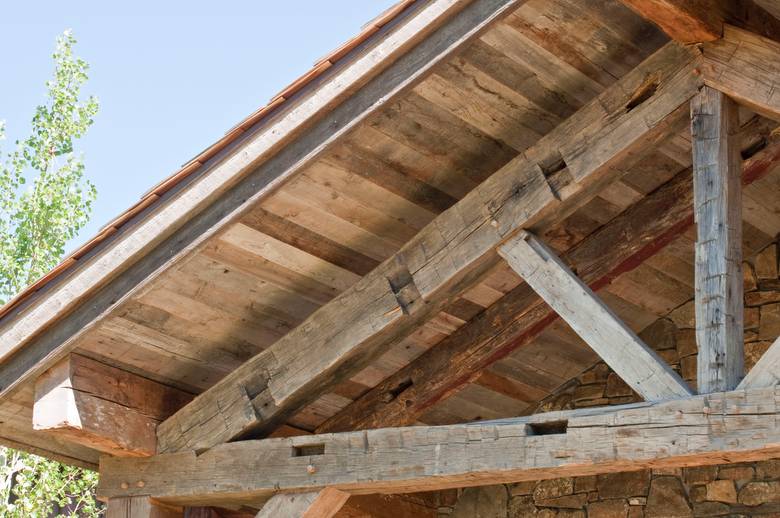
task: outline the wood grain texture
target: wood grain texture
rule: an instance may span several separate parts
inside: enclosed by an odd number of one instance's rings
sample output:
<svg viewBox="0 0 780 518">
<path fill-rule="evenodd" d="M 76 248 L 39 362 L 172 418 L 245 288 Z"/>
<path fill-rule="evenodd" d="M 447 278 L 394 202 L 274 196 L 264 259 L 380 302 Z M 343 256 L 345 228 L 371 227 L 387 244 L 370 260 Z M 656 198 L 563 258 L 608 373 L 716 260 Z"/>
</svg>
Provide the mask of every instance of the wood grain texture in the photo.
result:
<svg viewBox="0 0 780 518">
<path fill-rule="evenodd" d="M 33 429 L 56 435 L 61 438 L 107 453 L 120 456 L 147 456 L 156 453 L 156 428 L 158 424 L 192 399 L 192 395 L 163 385 L 79 355 L 72 354 L 41 376 L 36 382 L 35 401 L 33 408 Z"/>
<path fill-rule="evenodd" d="M 691 392 L 683 380 L 649 347 L 602 302 L 584 282 L 580 279 L 543 243 L 530 233 L 524 233 L 512 239 L 499 248 L 499 253 L 518 273 L 572 328 L 622 379 L 647 401 L 660 401 L 690 396 Z"/>
<path fill-rule="evenodd" d="M 775 120 L 780 120 L 780 93 L 775 86 L 780 71 L 780 43 L 748 31 L 726 25 L 723 39 L 702 45 L 703 57 L 701 71 L 706 84 L 722 92 L 742 104 L 759 113 Z"/>
<path fill-rule="evenodd" d="M 106 510 L 106 518 L 182 518 L 183 514 L 182 510 L 177 508 L 159 504 L 153 501 L 147 496 L 135 496 L 123 498 L 114 498 L 109 500 Z"/>
<path fill-rule="evenodd" d="M 695 274 L 697 343 L 699 352 L 697 385 L 700 393 L 726 391 L 736 387 L 743 375 L 744 353 L 742 246 L 742 184 L 738 112 L 736 104 L 724 94 L 705 86 L 691 102 L 691 131 L 693 143 L 694 212 L 697 231 Z"/>
<path fill-rule="evenodd" d="M 463 385 L 476 378 L 481 371 L 531 341 L 556 318 L 527 285 L 521 285 L 511 291 L 446 339 L 382 382 L 318 427 L 318 432 L 333 432 L 412 424 L 429 408 L 460 390 Z M 618 276 L 636 267 L 693 226 L 693 181 L 690 169 L 683 171 L 567 252 L 563 257 L 595 291 L 613 282 Z M 780 140 L 770 138 L 766 148 L 744 162 L 743 182 L 748 185 L 769 174 L 780 160 Z M 752 140 L 753 130 L 752 125 L 745 135 L 747 141 Z"/>
<path fill-rule="evenodd" d="M 745 389 L 767 387 L 771 387 L 780 383 L 780 337 L 778 337 L 761 357 L 740 383 L 738 389 Z"/>
<path fill-rule="evenodd" d="M 339 511 L 349 498 L 349 494 L 329 487 L 320 491 L 312 492 L 274 495 L 257 514 L 255 518 L 331 518 Z"/>
<path fill-rule="evenodd" d="M 546 217 L 556 222 L 595 194 L 597 187 L 621 173 L 609 166 L 662 136 L 666 119 L 694 95 L 700 80 L 690 72 L 696 54 L 671 42 L 610 88 L 543 138 L 526 153 L 507 164 L 419 232 L 401 250 L 290 333 L 208 390 L 158 428 L 159 451 L 207 448 L 259 428 L 281 424 L 281 419 L 293 408 L 314 400 L 346 375 L 358 372 L 371 358 L 409 334 L 412 329 L 442 309 L 447 302 L 479 278 L 494 258 L 494 248 L 520 229 Z M 577 181 L 558 193 L 553 191 L 539 164 L 549 162 L 550 153 L 566 158 L 567 171 Z M 644 89 L 649 75 L 657 82 L 653 94 L 635 103 L 636 91 Z"/>
<path fill-rule="evenodd" d="M 102 458 L 99 492 L 100 497 L 130 496 L 144 491 L 169 503 L 188 501 L 213 503 L 268 496 L 275 493 L 314 491 L 329 487 L 353 493 L 408 492 L 650 468 L 694 466 L 722 463 L 724 457 L 736 462 L 764 459 L 780 452 L 780 428 L 776 425 L 780 414 L 780 390 L 775 387 L 696 396 L 680 400 L 559 412 L 488 422 L 436 427 L 424 426 L 229 443 L 221 445 L 199 456 L 189 451 L 143 459 Z M 137 479 L 146 481 L 143 490 L 134 486 Z M 129 486 L 123 490 L 120 482 L 129 480 Z"/>
</svg>

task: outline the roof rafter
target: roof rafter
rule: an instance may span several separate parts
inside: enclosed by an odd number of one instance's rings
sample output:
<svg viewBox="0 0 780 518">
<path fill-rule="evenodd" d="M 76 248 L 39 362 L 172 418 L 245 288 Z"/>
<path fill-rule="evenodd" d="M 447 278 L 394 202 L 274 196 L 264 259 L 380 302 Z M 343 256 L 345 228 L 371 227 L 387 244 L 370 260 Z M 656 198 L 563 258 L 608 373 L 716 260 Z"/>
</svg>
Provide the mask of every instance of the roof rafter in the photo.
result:
<svg viewBox="0 0 780 518">
<path fill-rule="evenodd" d="M 519 156 L 500 169 L 448 210 L 441 214 L 384 263 L 263 352 L 255 356 L 160 425 L 158 429 L 158 452 L 203 449 L 253 433 L 266 433 L 282 423 L 293 412 L 354 373 L 429 318 L 488 268 L 496 258 L 495 248 L 525 226 L 555 224 L 591 198 L 604 185 L 622 173 L 612 166 L 664 136 L 668 116 L 687 104 L 702 82 L 693 71 L 699 59 L 696 50 L 669 43 Z M 566 167 L 546 174 L 541 165 L 562 162 Z"/>
</svg>

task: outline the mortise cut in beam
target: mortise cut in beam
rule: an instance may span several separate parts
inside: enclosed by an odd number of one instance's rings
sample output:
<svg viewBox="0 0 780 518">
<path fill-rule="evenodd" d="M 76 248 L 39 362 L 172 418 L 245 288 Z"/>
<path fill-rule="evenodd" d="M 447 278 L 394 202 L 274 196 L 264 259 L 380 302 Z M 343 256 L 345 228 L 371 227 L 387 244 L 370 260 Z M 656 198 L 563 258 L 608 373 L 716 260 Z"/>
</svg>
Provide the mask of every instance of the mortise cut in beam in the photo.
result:
<svg viewBox="0 0 780 518">
<path fill-rule="evenodd" d="M 71 354 L 37 379 L 35 386 L 35 399 L 33 407 L 33 429 L 50 433 L 108 454 L 122 456 L 152 456 L 156 450 L 156 428 L 158 424 L 192 399 L 192 395 L 77 354 Z"/>
<path fill-rule="evenodd" d="M 532 234 L 523 232 L 499 248 L 499 253 L 535 292 L 548 303 L 596 353 L 630 386 L 647 401 L 660 401 L 690 396 L 691 392 L 683 380 L 649 347 L 604 304 L 587 285 L 574 274 L 551 250 Z"/>
<path fill-rule="evenodd" d="M 724 458 L 734 462 L 757 460 L 780 454 L 780 388 L 771 388 L 693 396 L 682 400 L 585 409 L 470 424 L 382 429 L 302 437 L 242 441 L 220 445 L 204 453 L 182 452 L 141 459 L 102 457 L 98 493 L 102 497 L 130 496 L 144 491 L 167 503 L 199 501 L 204 505 L 217 505 L 282 493 L 317 491 L 328 487 L 355 494 L 412 492 L 663 467 L 701 466 L 722 463 Z M 324 455 L 309 458 L 291 456 L 291 447 L 324 443 Z M 560 423 L 540 434 L 544 423 Z M 142 489 L 135 484 L 140 477 L 146 482 Z"/>
<path fill-rule="evenodd" d="M 300 493 L 279 494 L 274 496 L 267 502 L 255 517 L 259 518 L 331 518 L 342 508 L 349 498 L 349 493 L 331 488 L 327 488 L 320 491 Z"/>
<path fill-rule="evenodd" d="M 742 244 L 741 192 L 742 188 L 738 110 L 736 104 L 721 92 L 705 86 L 691 102 L 691 126 L 693 157 L 694 199 L 694 213 L 697 229 L 695 280 L 696 335 L 699 353 L 697 385 L 700 393 L 731 390 L 737 386 L 743 374 L 744 366 Z"/>
</svg>

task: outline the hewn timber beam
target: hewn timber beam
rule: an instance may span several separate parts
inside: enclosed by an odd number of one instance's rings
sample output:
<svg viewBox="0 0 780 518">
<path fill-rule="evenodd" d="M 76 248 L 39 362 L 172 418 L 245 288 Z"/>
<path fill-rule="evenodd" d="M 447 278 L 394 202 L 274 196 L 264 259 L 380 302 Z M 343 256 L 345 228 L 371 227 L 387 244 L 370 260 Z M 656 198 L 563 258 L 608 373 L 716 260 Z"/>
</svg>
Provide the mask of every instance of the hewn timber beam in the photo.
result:
<svg viewBox="0 0 780 518">
<path fill-rule="evenodd" d="M 260 126 L 235 127 L 234 132 L 245 134 L 228 147 L 213 155 L 191 176 L 163 195 L 165 199 L 135 217 L 129 229 L 115 234 L 79 260 L 72 273 L 40 293 L 28 307 L 23 306 L 3 319 L 0 332 L 0 398 L 37 376 L 73 350 L 79 337 L 103 319 L 116 305 L 139 291 L 162 271 L 204 246 L 209 237 L 230 225 L 281 184 L 314 161 L 352 129 L 427 76 L 433 67 L 447 60 L 495 20 L 523 4 L 524 0 L 432 0 L 411 8 L 401 19 L 382 28 L 379 40 L 296 94 Z"/>
<path fill-rule="evenodd" d="M 256 516 L 256 518 L 331 518 L 344 506 L 350 494 L 330 487 L 322 490 L 302 493 L 283 493 L 275 495 L 267 502 Z"/>
<path fill-rule="evenodd" d="M 620 0 L 643 17 L 657 25 L 673 39 L 686 44 L 718 40 L 722 36 L 724 24 L 730 23 L 746 28 L 768 37 L 780 38 L 780 22 L 752 0 Z"/>
<path fill-rule="evenodd" d="M 507 164 L 419 232 L 400 251 L 262 353 L 254 357 L 158 427 L 158 452 L 203 449 L 254 432 L 268 432 L 299 408 L 361 368 L 438 311 L 495 258 L 495 247 L 524 227 L 548 219 L 553 222 L 561 219 L 593 196 L 600 186 L 622 174 L 614 165 L 663 137 L 667 119 L 691 98 L 700 86 L 700 78 L 692 72 L 698 58 L 696 50 L 669 43 L 511 162 Z M 564 163 L 565 168 L 545 172 L 540 164 Z"/>
<path fill-rule="evenodd" d="M 703 56 L 701 72 L 706 84 L 759 113 L 775 120 L 780 120 L 780 92 L 776 86 L 780 75 L 780 43 L 760 36 L 754 33 L 730 26 L 725 26 L 723 38 L 701 46 Z"/>
<path fill-rule="evenodd" d="M 769 348 L 761 357 L 740 383 L 738 389 L 744 389 L 770 387 L 780 384 L 780 337 L 778 337 Z"/>
<path fill-rule="evenodd" d="M 717 392 L 735 389 L 743 375 L 744 359 L 742 245 L 742 191 L 738 105 L 723 93 L 706 86 L 691 102 L 691 130 L 693 155 L 694 211 L 697 233 L 695 256 L 695 301 L 698 354 L 697 386 L 699 393 Z"/>
<path fill-rule="evenodd" d="M 191 400 L 192 395 L 77 354 L 71 354 L 38 378 L 35 385 L 35 400 L 33 406 L 33 429 L 46 432 L 112 455 L 125 456 L 148 456 L 156 453 L 156 428 L 159 423 Z"/>
<path fill-rule="evenodd" d="M 661 401 L 691 396 L 691 391 L 677 373 L 633 332 L 609 307 L 540 240 L 530 233 L 523 232 L 500 247 L 498 252 L 508 263 L 561 318 L 630 386 L 647 401 Z"/>
<path fill-rule="evenodd" d="M 677 467 L 757 460 L 780 454 L 780 389 L 770 388 L 695 396 L 679 400 L 558 412 L 490 422 L 430 427 L 394 428 L 290 438 L 241 441 L 220 445 L 204 453 L 184 452 L 140 459 L 102 458 L 98 495 L 106 498 L 147 494 L 169 503 L 200 502 L 229 502 L 234 499 L 259 498 L 276 493 L 316 491 L 329 487 L 351 493 L 406 492 L 594 474 L 659 467 Z"/>
<path fill-rule="evenodd" d="M 487 367 L 534 339 L 556 316 L 527 284 L 521 284 L 441 342 L 389 377 L 321 425 L 317 432 L 334 432 L 413 424 L 433 405 L 455 393 Z M 619 275 L 634 268 L 676 238 L 693 224 L 693 188 L 691 170 L 686 170 L 641 200 L 564 254 L 563 258 L 595 292 Z M 769 138 L 766 147 L 744 162 L 743 183 L 749 184 L 768 174 L 780 161 L 780 137 Z M 745 143 L 764 139 L 748 127 L 744 136 Z"/>
</svg>

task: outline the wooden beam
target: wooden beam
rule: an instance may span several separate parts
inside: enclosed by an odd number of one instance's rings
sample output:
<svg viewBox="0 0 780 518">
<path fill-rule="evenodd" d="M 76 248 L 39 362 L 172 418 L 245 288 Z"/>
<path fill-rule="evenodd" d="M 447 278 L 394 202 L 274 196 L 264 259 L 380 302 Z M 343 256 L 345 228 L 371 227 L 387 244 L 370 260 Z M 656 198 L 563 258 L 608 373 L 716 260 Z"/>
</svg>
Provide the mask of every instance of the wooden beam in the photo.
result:
<svg viewBox="0 0 780 518">
<path fill-rule="evenodd" d="M 649 347 L 580 279 L 542 242 L 530 233 L 523 232 L 499 248 L 499 253 L 505 260 L 571 327 L 622 379 L 647 401 L 660 401 L 690 396 L 691 392 L 683 380 Z"/>
<path fill-rule="evenodd" d="M 738 389 L 747 389 L 767 387 L 771 387 L 780 383 L 780 336 L 761 357 L 740 383 Z"/>
<path fill-rule="evenodd" d="M 691 129 L 693 154 L 694 210 L 697 233 L 695 269 L 696 333 L 698 348 L 698 365 L 697 386 L 700 393 L 718 392 L 734 389 L 743 376 L 744 360 L 742 245 L 742 186 L 738 107 L 725 94 L 706 86 L 691 102 Z"/>
<path fill-rule="evenodd" d="M 115 305 L 141 290 L 153 277 L 202 247 L 208 238 L 234 222 L 287 179 L 308 166 L 358 124 L 421 81 L 437 64 L 445 61 L 492 22 L 522 4 L 525 0 L 433 0 L 411 9 L 401 22 L 382 27 L 383 38 L 342 66 L 333 67 L 334 73 L 295 94 L 295 99 L 284 103 L 285 108 L 260 127 L 248 127 L 244 136 L 208 160 L 195 175 L 165 194 L 167 200 L 142 213 L 127 231 L 118 232 L 84 257 L 80 257 L 72 273 L 2 320 L 0 335 L 0 397 L 40 374 L 73 350 L 79 337 L 107 315 Z"/>
<path fill-rule="evenodd" d="M 449 301 L 488 269 L 495 256 L 495 248 L 522 227 L 545 221 L 556 222 L 591 198 L 600 186 L 622 173 L 612 165 L 626 159 L 663 135 L 667 119 L 699 89 L 699 78 L 691 72 L 697 57 L 693 50 L 670 43 L 636 68 L 514 160 L 507 164 L 421 231 L 397 253 L 348 290 L 313 314 L 308 320 L 194 400 L 158 428 L 159 452 L 206 448 L 251 433 L 267 433 L 299 408 L 363 367 L 441 309 Z M 566 168 L 546 176 L 540 165 L 564 160 Z"/>
<path fill-rule="evenodd" d="M 690 466 L 758 460 L 780 454 L 780 389 L 770 388 L 695 396 L 680 400 L 559 412 L 488 422 L 447 426 L 395 428 L 289 438 L 242 441 L 220 445 L 205 453 L 183 452 L 142 459 L 102 457 L 98 493 L 100 497 L 130 496 L 145 491 L 165 502 L 176 503 L 194 500 L 214 503 L 267 496 L 276 493 L 316 491 L 329 487 L 355 494 L 408 492 L 653 468 Z M 139 477 L 144 481 L 144 488 L 136 488 Z"/>
<path fill-rule="evenodd" d="M 466 384 L 477 377 L 482 370 L 535 338 L 556 316 L 527 285 L 522 284 L 409 364 L 387 378 L 320 426 L 317 432 L 336 432 L 413 424 L 433 405 L 455 393 Z M 691 170 L 686 170 L 638 202 L 564 254 L 563 258 L 594 291 L 608 284 L 619 275 L 634 268 L 693 225 L 693 191 Z M 780 161 L 780 136 L 770 137 L 767 147 L 745 161 L 743 183 L 749 184 L 768 174 Z M 751 140 L 765 136 L 750 133 Z"/>
<path fill-rule="evenodd" d="M 727 25 L 724 30 L 724 37 L 720 40 L 702 45 L 703 58 L 701 72 L 707 85 L 724 93 L 738 102 L 767 117 L 780 121 L 780 94 L 776 87 L 777 78 L 780 74 L 780 43 L 747 31 Z"/>
<path fill-rule="evenodd" d="M 192 399 L 192 395 L 104 364 L 77 354 L 71 354 L 37 379 L 35 387 L 35 399 L 33 407 L 33 429 L 46 432 L 109 454 L 121 456 L 147 456 L 156 453 L 156 428 L 158 424 Z"/>
<path fill-rule="evenodd" d="M 139 496 L 123 497 L 109 499 L 106 511 L 105 518 L 180 518 L 184 515 L 181 509 L 157 503 L 144 494 Z"/>
<path fill-rule="evenodd" d="M 780 22 L 752 0 L 620 0 L 626 5 L 657 26 L 673 39 L 686 44 L 713 41 L 722 37 L 724 25 L 728 23 L 740 26 L 766 36 L 777 38 L 780 34 Z"/>
<path fill-rule="evenodd" d="M 331 518 L 341 509 L 349 497 L 349 493 L 347 493 L 330 487 L 319 491 L 300 493 L 277 494 L 267 502 L 256 516 L 256 518 Z"/>
</svg>

